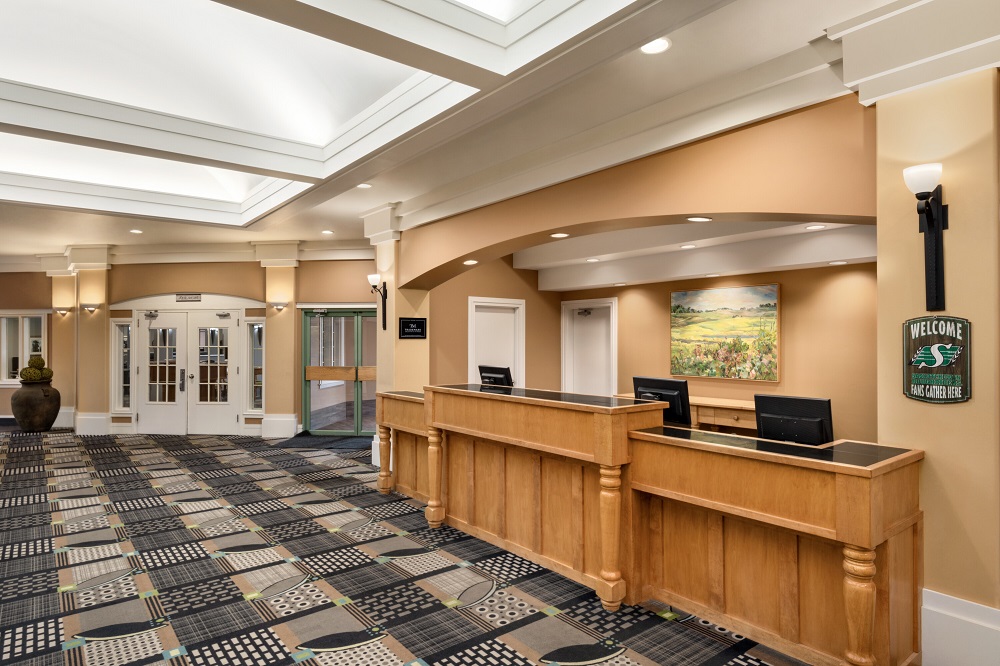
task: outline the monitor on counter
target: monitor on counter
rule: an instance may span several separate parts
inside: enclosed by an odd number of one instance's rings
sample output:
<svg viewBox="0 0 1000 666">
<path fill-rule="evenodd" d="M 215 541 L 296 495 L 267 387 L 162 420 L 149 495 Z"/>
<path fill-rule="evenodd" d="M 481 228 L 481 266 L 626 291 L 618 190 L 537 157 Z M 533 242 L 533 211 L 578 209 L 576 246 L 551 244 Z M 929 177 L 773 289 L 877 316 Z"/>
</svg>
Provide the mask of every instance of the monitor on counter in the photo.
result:
<svg viewBox="0 0 1000 666">
<path fill-rule="evenodd" d="M 818 445 L 833 441 L 832 409 L 830 399 L 756 394 L 754 398 L 758 435 L 761 438 L 793 442 L 801 444 Z"/>
<path fill-rule="evenodd" d="M 663 410 L 663 420 L 665 424 L 691 426 L 691 415 L 687 380 L 645 377 L 633 377 L 634 397 L 637 399 L 669 402 L 669 407 Z"/>
<path fill-rule="evenodd" d="M 505 367 L 478 365 L 482 385 L 495 386 L 504 386 L 509 387 L 513 386 L 512 375 L 509 367 Z"/>
</svg>

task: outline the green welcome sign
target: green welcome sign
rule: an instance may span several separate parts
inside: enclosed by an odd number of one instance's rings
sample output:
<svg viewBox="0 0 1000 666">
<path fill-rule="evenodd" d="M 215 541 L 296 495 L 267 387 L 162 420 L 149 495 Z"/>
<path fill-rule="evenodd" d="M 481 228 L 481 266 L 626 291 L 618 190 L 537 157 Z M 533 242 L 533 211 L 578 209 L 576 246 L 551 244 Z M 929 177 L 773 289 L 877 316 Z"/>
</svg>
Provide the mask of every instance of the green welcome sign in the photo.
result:
<svg viewBox="0 0 1000 666">
<path fill-rule="evenodd" d="M 953 317 L 933 316 L 907 320 L 903 325 L 903 391 L 906 396 L 915 400 L 934 403 L 951 403 L 968 401 L 971 397 L 971 326 L 969 320 Z"/>
</svg>

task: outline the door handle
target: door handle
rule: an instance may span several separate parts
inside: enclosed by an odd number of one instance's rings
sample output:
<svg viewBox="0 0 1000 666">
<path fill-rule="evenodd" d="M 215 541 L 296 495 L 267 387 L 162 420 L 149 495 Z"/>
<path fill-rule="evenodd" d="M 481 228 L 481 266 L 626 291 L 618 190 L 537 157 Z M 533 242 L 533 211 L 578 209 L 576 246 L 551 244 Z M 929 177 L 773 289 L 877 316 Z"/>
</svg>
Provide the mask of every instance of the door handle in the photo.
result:
<svg viewBox="0 0 1000 666">
<path fill-rule="evenodd" d="M 180 372 L 179 391 L 184 392 L 185 390 L 185 380 L 184 369 L 181 369 Z M 193 374 L 192 377 L 193 379 Z"/>
</svg>

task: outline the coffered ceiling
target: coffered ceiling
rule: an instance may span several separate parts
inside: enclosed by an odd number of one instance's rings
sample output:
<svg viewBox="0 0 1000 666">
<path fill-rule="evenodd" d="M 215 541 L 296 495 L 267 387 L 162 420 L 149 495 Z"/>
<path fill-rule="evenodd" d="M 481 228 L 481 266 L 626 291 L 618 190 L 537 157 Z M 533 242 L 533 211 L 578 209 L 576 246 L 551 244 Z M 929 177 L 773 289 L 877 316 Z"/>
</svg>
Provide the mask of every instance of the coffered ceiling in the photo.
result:
<svg viewBox="0 0 1000 666">
<path fill-rule="evenodd" d="M 850 35 L 860 17 L 921 3 L 878 0 L 373 0 L 4 0 L 0 60 L 0 270 L 38 270 L 42 255 L 61 254 L 71 245 L 110 245 L 113 258 L 159 255 L 244 256 L 253 243 L 293 240 L 322 257 L 355 256 L 369 246 L 363 234 L 363 213 L 393 201 L 403 230 L 729 129 L 852 92 L 842 76 L 842 44 L 826 37 L 831 25 Z M 665 35 L 673 48 L 658 56 L 640 54 L 638 46 Z M 722 239 L 734 235 L 721 226 L 705 234 Z M 773 233 L 795 228 L 775 219 Z"/>
</svg>

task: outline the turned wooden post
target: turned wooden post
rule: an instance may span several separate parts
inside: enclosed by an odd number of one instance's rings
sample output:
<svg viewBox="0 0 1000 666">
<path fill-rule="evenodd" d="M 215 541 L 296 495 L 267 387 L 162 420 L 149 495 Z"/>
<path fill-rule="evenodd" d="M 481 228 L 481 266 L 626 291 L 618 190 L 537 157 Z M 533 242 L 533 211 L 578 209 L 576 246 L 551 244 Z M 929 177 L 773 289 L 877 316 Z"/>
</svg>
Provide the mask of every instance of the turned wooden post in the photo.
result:
<svg viewBox="0 0 1000 666">
<path fill-rule="evenodd" d="M 618 590 L 617 598 L 606 598 L 608 594 L 601 594 L 602 606 L 609 611 L 619 610 L 624 593 L 622 585 L 616 585 L 622 578 L 619 559 L 621 524 L 621 466 L 602 466 L 600 468 L 600 493 L 601 569 L 600 573 L 601 579 Z"/>
<path fill-rule="evenodd" d="M 428 469 L 429 497 L 425 515 L 430 527 L 435 528 L 442 526 L 445 515 L 445 509 L 442 502 L 442 430 L 429 425 L 428 430 Z"/>
<path fill-rule="evenodd" d="M 390 428 L 382 425 L 378 425 L 380 470 L 377 481 L 377 488 L 380 493 L 388 494 L 394 485 L 391 469 L 391 432 Z"/>
<path fill-rule="evenodd" d="M 874 550 L 848 545 L 843 548 L 844 559 L 843 568 L 845 573 L 844 580 L 844 599 L 848 629 L 848 645 L 845 655 L 845 661 L 853 666 L 874 666 L 876 662 L 873 654 L 874 638 L 874 622 L 876 599 L 876 586 L 873 579 L 876 573 L 876 555 Z"/>
</svg>

